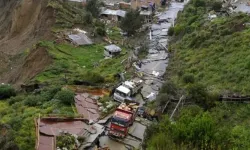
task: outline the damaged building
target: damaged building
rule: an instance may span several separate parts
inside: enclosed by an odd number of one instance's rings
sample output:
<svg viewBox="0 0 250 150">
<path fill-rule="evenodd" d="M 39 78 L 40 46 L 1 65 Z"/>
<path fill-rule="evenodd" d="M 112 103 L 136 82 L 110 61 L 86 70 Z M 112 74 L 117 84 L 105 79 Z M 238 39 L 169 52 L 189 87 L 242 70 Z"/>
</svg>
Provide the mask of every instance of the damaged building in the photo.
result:
<svg viewBox="0 0 250 150">
<path fill-rule="evenodd" d="M 119 55 L 121 51 L 121 48 L 117 46 L 112 44 L 112 45 L 105 46 L 104 49 L 104 56 L 107 57 L 111 58 Z"/>
<path fill-rule="evenodd" d="M 107 9 L 103 11 L 102 11 L 100 15 L 101 17 L 101 18 L 110 20 L 115 21 L 119 21 L 123 18 L 125 17 L 126 13 L 126 11 L 121 10 L 117 10 Z"/>
</svg>

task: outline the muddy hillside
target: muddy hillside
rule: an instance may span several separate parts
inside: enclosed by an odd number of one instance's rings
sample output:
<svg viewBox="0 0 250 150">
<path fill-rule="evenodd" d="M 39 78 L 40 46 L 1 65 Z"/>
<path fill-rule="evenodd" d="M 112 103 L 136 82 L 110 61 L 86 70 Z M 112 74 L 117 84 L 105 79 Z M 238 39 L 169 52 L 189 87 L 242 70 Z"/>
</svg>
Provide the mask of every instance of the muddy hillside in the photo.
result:
<svg viewBox="0 0 250 150">
<path fill-rule="evenodd" d="M 0 82 L 7 83 L 20 84 L 31 78 L 38 72 L 42 71 L 48 64 L 50 62 L 46 50 L 42 49 L 35 49 L 34 46 L 39 40 L 50 37 L 49 32 L 52 25 L 54 21 L 54 10 L 47 7 L 48 0 L 1 0 L 0 3 L 0 64 Z"/>
</svg>

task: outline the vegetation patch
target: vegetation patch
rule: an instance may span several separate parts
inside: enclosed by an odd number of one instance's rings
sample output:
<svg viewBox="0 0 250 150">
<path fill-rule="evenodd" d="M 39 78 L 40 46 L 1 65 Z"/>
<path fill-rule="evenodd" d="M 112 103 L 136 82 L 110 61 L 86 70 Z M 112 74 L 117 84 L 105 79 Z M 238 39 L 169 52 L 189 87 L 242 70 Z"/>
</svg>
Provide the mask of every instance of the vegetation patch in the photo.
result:
<svg viewBox="0 0 250 150">
<path fill-rule="evenodd" d="M 54 59 L 54 63 L 50 66 L 43 72 L 37 76 L 34 80 L 42 83 L 47 82 L 61 84 L 66 83 L 64 82 L 70 83 L 76 80 L 87 81 L 94 84 L 96 83 L 111 82 L 115 82 L 114 75 L 121 72 L 126 67 L 121 62 L 127 58 L 127 55 L 124 49 L 120 56 L 110 59 L 104 59 L 104 44 L 98 44 L 94 45 L 86 46 L 75 47 L 69 44 L 56 44 L 52 42 L 43 41 L 38 45 L 41 46 L 46 47 L 50 54 Z"/>
</svg>

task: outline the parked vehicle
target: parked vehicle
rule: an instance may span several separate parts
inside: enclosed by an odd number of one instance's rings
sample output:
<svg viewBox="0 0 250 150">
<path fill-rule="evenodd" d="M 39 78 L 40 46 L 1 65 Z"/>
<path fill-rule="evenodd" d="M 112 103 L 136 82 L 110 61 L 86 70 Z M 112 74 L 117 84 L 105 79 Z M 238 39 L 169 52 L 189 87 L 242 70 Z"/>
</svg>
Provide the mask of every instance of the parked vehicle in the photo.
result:
<svg viewBox="0 0 250 150">
<path fill-rule="evenodd" d="M 139 104 L 140 103 L 121 103 L 114 113 L 111 120 L 110 129 L 108 134 L 110 135 L 108 136 L 113 136 L 121 138 L 125 138 L 128 134 L 129 130 L 129 127 L 133 125 L 133 121 L 134 122 L 137 115 Z"/>
<path fill-rule="evenodd" d="M 143 86 L 143 81 L 139 79 L 133 79 L 135 80 L 127 81 L 126 81 L 119 86 L 119 87 L 115 89 L 114 96 L 113 95 L 114 100 L 121 102 L 124 102 L 126 100 L 132 100 L 132 97 L 139 92 L 139 91 Z"/>
</svg>

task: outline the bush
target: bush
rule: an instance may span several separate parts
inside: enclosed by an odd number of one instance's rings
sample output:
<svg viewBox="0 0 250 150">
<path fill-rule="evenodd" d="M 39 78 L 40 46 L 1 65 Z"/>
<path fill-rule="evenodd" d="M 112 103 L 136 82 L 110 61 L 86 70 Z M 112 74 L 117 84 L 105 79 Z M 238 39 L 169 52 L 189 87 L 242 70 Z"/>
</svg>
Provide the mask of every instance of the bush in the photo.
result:
<svg viewBox="0 0 250 150">
<path fill-rule="evenodd" d="M 220 11 L 220 10 L 222 7 L 222 2 L 216 1 L 212 3 L 212 9 L 215 11 Z"/>
<path fill-rule="evenodd" d="M 101 36 L 105 36 L 106 35 L 106 31 L 105 28 L 101 27 L 97 27 L 95 30 L 96 34 L 100 35 Z"/>
<path fill-rule="evenodd" d="M 140 12 L 136 10 L 137 11 L 133 10 L 131 10 L 127 12 L 125 17 L 122 19 L 121 24 L 121 29 L 126 32 L 128 33 L 128 35 L 134 34 L 136 31 L 137 30 L 141 28 L 142 26 L 143 21 L 141 15 L 140 17 Z"/>
<path fill-rule="evenodd" d="M 193 74 L 184 74 L 183 77 L 183 82 L 187 84 L 188 83 L 194 83 L 195 80 Z"/>
<path fill-rule="evenodd" d="M 73 136 L 69 134 L 64 134 L 66 135 L 62 135 L 57 137 L 57 141 L 56 146 L 60 148 L 61 149 L 65 149 L 63 148 L 70 149 L 74 149 L 75 145 L 75 140 L 74 136 Z"/>
<path fill-rule="evenodd" d="M 87 11 L 92 14 L 92 16 L 97 18 L 99 15 L 100 11 L 99 7 L 100 8 L 99 6 L 101 5 L 99 1 L 97 0 L 90 0 L 87 2 L 86 9 Z"/>
<path fill-rule="evenodd" d="M 91 13 L 90 12 L 86 12 L 84 16 L 84 23 L 88 25 L 92 24 L 93 22 L 93 17 Z"/>
<path fill-rule="evenodd" d="M 29 95 L 29 96 L 25 98 L 24 103 L 26 105 L 32 107 L 39 106 L 44 102 L 44 98 L 42 96 L 38 95 Z"/>
<path fill-rule="evenodd" d="M 17 95 L 19 96 L 12 97 L 8 99 L 9 106 L 10 105 L 12 105 L 16 103 L 17 102 L 23 101 L 25 98 L 23 95 Z"/>
<path fill-rule="evenodd" d="M 195 7 L 204 7 L 206 5 L 205 0 L 194 0 L 192 1 Z"/>
<path fill-rule="evenodd" d="M 15 90 L 12 86 L 8 85 L 1 85 L 0 88 L 0 99 L 4 99 L 9 98 L 12 96 L 15 96 L 16 95 L 16 91 Z"/>
<path fill-rule="evenodd" d="M 103 77 L 98 73 L 90 71 L 88 71 L 84 76 L 84 80 L 86 80 L 92 83 L 103 83 L 104 81 L 104 77 Z"/>
<path fill-rule="evenodd" d="M 73 103 L 74 101 L 74 92 L 70 90 L 62 90 L 56 93 L 58 94 L 55 95 L 55 99 L 57 99 L 61 101 L 63 103 L 67 105 L 69 105 Z"/>
<path fill-rule="evenodd" d="M 174 34 L 174 27 L 170 27 L 168 30 L 168 34 L 169 36 L 173 36 Z"/>
</svg>

